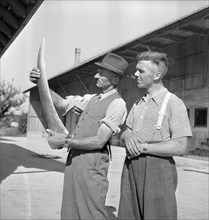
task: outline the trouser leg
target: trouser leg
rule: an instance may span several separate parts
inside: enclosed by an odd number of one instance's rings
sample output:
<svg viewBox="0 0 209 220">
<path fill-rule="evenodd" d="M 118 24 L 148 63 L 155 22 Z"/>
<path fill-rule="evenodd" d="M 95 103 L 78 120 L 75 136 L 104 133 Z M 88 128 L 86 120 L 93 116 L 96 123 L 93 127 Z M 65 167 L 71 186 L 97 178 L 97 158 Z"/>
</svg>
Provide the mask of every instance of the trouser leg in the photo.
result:
<svg viewBox="0 0 209 220">
<path fill-rule="evenodd" d="M 176 170 L 175 163 L 172 158 L 163 158 L 147 156 L 146 167 L 146 179 L 144 185 L 145 186 L 144 191 L 144 219 L 155 219 L 164 220 L 177 219 L 177 208 L 175 192 L 177 184 L 177 175 Z"/>
<path fill-rule="evenodd" d="M 118 219 L 135 219 L 139 220 L 142 219 L 143 205 L 143 190 L 142 188 L 144 179 L 142 175 L 138 175 L 144 168 L 143 164 L 138 171 L 137 169 L 137 173 L 134 173 L 133 164 L 136 163 L 137 159 L 132 159 L 130 160 L 126 158 L 123 169 L 121 180 L 121 191 L 119 207 L 118 215 Z M 141 188 L 137 188 L 136 182 L 139 182 L 138 186 Z"/>
<path fill-rule="evenodd" d="M 105 206 L 106 197 L 108 189 L 108 184 L 107 175 L 109 163 L 109 156 L 104 153 L 88 153 L 86 154 L 82 154 L 75 158 L 75 160 L 73 163 L 73 168 L 74 185 L 76 201 L 80 219 L 108 219 L 108 217 Z"/>
<path fill-rule="evenodd" d="M 76 219 L 80 219 L 80 217 L 78 211 L 76 199 L 75 194 L 74 182 L 72 162 L 72 158 L 69 156 L 68 156 L 65 169 L 64 178 L 63 195 L 62 200 L 61 215 L 61 219 L 70 219 L 74 220 Z"/>
<path fill-rule="evenodd" d="M 104 153 L 88 153 L 86 154 L 82 154 L 75 156 L 72 158 L 68 157 L 68 158 L 65 170 L 64 186 L 62 207 L 61 214 L 61 219 L 92 219 L 108 219 L 108 217 L 105 206 L 106 197 L 108 189 L 108 185 L 107 175 L 109 163 L 109 158 L 108 154 Z"/>
<path fill-rule="evenodd" d="M 141 156 L 132 160 L 128 164 L 126 159 L 122 174 L 121 189 L 121 194 L 118 217 L 120 219 L 139 219 L 146 220 L 155 219 L 164 220 L 177 219 L 177 209 L 175 193 L 176 188 L 177 184 L 177 176 L 175 164 L 174 160 L 171 158 L 164 158 L 148 156 Z"/>
</svg>

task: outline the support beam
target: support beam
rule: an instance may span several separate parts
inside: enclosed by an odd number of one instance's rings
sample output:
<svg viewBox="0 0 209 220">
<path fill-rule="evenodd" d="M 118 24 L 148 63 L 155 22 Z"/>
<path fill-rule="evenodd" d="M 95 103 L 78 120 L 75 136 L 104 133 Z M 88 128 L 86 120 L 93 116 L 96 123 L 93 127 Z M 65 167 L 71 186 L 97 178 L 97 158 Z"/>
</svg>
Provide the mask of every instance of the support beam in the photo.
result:
<svg viewBox="0 0 209 220">
<path fill-rule="evenodd" d="M 179 29 L 191 32 L 194 34 L 205 35 L 207 35 L 207 31 L 206 30 L 196 26 L 192 25 L 189 25 L 185 26 L 179 27 Z"/>
<path fill-rule="evenodd" d="M 137 55 L 140 51 L 134 51 L 130 49 L 128 49 L 126 50 L 118 51 L 117 54 L 124 57 L 125 59 L 134 60 L 136 59 Z"/>
<path fill-rule="evenodd" d="M 160 37 L 164 37 L 163 38 L 172 40 L 178 42 L 180 42 L 186 39 L 184 37 L 172 34 L 163 34 L 165 35 L 161 35 Z"/>
<path fill-rule="evenodd" d="M 163 45 L 157 42 L 151 41 L 147 42 L 149 41 L 145 42 L 142 42 L 145 44 L 150 47 L 153 47 L 162 49 L 165 45 Z"/>
<path fill-rule="evenodd" d="M 203 18 L 205 19 L 209 19 L 209 15 L 205 17 Z"/>
<path fill-rule="evenodd" d="M 131 51 L 134 51 L 139 53 L 141 51 L 148 50 L 148 46 L 144 44 L 138 43 L 140 44 L 137 44 L 133 47 L 131 47 Z"/>
<path fill-rule="evenodd" d="M 13 28 L 17 29 L 18 27 L 18 19 L 9 11 L 5 8 L 0 5 L 0 12 L 1 10 L 0 18 L 4 18 L 6 23 L 13 27 Z"/>
<path fill-rule="evenodd" d="M 8 0 L 4 0 L 8 2 L 14 12 L 21 17 L 25 18 L 26 16 L 27 9 L 20 1 Z"/>
<path fill-rule="evenodd" d="M 5 35 L 0 32 L 0 42 L 3 43 L 1 44 L 5 46 L 7 44 L 8 40 Z"/>
<path fill-rule="evenodd" d="M 0 51 L 2 51 L 4 47 L 0 42 Z"/>
<path fill-rule="evenodd" d="M 7 36 L 9 38 L 13 37 L 12 36 L 12 29 L 4 22 L 0 20 L 0 28 L 1 32 Z"/>
<path fill-rule="evenodd" d="M 135 60 L 137 55 L 136 56 L 128 55 L 128 54 L 116 53 L 121 56 L 127 60 L 129 59 L 130 60 Z"/>
</svg>

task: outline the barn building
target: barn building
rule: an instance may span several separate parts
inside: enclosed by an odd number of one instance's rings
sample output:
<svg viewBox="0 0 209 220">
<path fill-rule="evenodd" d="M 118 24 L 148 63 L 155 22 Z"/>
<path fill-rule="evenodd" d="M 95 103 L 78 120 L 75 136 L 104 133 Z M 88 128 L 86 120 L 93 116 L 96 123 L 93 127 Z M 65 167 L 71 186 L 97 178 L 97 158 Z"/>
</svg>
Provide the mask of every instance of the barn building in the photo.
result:
<svg viewBox="0 0 209 220">
<path fill-rule="evenodd" d="M 169 70 L 165 80 L 165 86 L 183 100 L 187 108 L 188 114 L 192 129 L 193 136 L 189 141 L 189 150 L 193 150 L 196 148 L 209 149 L 209 59 L 209 8 L 207 7 L 177 21 L 138 38 L 130 42 L 126 43 L 83 62 L 78 63 L 80 50 L 76 48 L 75 57 L 75 66 L 62 73 L 54 77 L 49 79 L 49 87 L 63 97 L 70 95 L 83 95 L 86 93 L 96 93 L 97 91 L 93 77 L 98 68 L 93 63 L 100 61 L 109 52 L 115 53 L 124 57 L 130 64 L 127 71 L 129 75 L 133 74 L 136 66 L 136 57 L 138 53 L 148 49 L 164 52 L 168 54 L 169 62 Z M 26 92 L 30 91 L 30 103 L 28 119 L 28 136 L 39 136 L 44 134 L 46 124 L 42 114 L 38 90 L 36 86 L 25 91 Z M 127 104 L 128 111 L 136 99 L 144 95 L 144 90 L 138 90 L 134 81 L 130 78 L 121 80 L 120 91 Z M 78 119 L 73 112 L 69 111 L 67 115 L 63 117 L 59 114 L 64 124 L 70 132 L 74 131 Z M 113 139 L 113 145 L 118 143 L 119 135 Z"/>
</svg>

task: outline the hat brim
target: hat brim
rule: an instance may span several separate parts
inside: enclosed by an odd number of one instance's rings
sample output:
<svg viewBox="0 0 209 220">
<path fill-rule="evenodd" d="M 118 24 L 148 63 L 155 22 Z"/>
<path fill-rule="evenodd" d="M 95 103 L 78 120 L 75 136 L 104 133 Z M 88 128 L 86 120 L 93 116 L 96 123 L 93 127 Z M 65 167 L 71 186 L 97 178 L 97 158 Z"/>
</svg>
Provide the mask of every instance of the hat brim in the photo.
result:
<svg viewBox="0 0 209 220">
<path fill-rule="evenodd" d="M 100 67 L 111 71 L 121 76 L 125 76 L 124 77 L 127 75 L 123 75 L 125 74 L 119 71 L 116 71 L 115 69 L 108 66 L 103 65 L 102 63 L 96 62 L 95 63 L 96 65 Z"/>
</svg>

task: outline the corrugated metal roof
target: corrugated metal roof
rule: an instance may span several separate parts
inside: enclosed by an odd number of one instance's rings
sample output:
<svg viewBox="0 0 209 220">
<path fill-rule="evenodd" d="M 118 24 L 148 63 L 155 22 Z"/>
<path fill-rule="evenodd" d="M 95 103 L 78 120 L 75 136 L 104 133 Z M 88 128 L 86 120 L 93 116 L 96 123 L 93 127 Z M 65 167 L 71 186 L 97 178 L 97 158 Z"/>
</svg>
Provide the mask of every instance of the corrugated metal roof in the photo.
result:
<svg viewBox="0 0 209 220">
<path fill-rule="evenodd" d="M 2 56 L 7 49 L 26 25 L 44 0 L 1 0 L 0 3 L 0 57 Z"/>
</svg>

